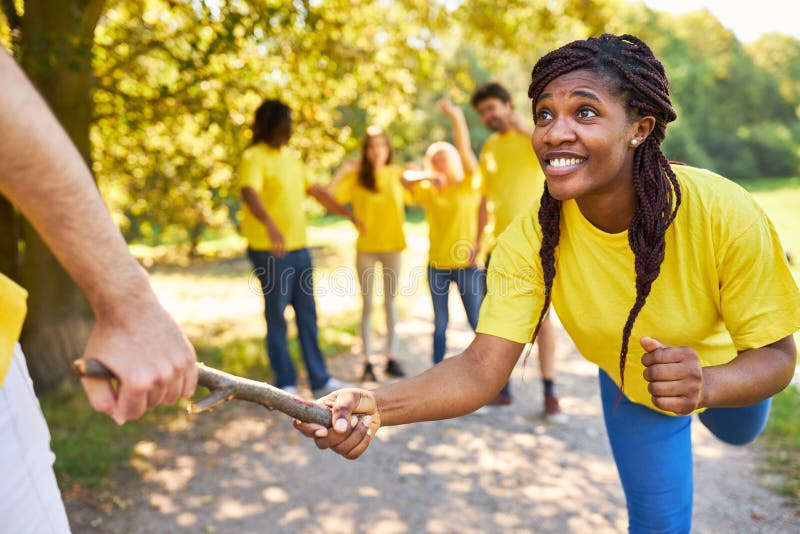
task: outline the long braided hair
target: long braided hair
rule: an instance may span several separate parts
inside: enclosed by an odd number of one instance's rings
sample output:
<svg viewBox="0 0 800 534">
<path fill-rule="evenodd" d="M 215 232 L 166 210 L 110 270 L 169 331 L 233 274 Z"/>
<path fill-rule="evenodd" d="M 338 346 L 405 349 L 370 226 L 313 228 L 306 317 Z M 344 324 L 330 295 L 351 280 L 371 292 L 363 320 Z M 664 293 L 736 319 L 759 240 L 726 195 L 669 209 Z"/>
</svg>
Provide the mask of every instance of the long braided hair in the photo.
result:
<svg viewBox="0 0 800 534">
<path fill-rule="evenodd" d="M 611 91 L 625 100 L 629 121 L 644 116 L 654 116 L 655 128 L 634 153 L 633 182 L 637 203 L 628 228 L 629 245 L 635 257 L 636 297 L 623 328 L 620 354 L 620 395 L 624 386 L 624 373 L 629 340 L 634 323 L 650 292 L 652 284 L 659 274 L 665 251 L 665 232 L 675 217 L 681 201 L 681 191 L 675 175 L 660 147 L 665 135 L 667 124 L 677 117 L 669 98 L 669 87 L 663 66 L 644 42 L 635 36 L 605 34 L 597 38 L 572 42 L 542 57 L 534 66 L 528 96 L 532 99 L 534 110 L 538 98 L 548 84 L 561 75 L 577 70 L 589 70 L 611 80 Z M 559 242 L 560 202 L 552 197 L 545 186 L 538 215 L 543 237 L 539 255 L 541 262 L 545 287 L 545 300 L 534 335 L 534 340 L 550 304 L 553 280 L 556 272 L 554 251 Z"/>
</svg>

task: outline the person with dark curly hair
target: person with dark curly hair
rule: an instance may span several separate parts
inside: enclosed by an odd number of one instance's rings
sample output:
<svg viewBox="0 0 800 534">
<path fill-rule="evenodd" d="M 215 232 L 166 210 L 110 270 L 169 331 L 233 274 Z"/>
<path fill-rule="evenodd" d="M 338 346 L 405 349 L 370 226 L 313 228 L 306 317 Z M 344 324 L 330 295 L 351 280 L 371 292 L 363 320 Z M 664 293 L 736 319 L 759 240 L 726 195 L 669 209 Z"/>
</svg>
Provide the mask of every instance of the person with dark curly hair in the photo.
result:
<svg viewBox="0 0 800 534">
<path fill-rule="evenodd" d="M 356 227 L 362 228 L 361 222 L 350 210 L 338 203 L 324 187 L 311 181 L 309 167 L 286 147 L 292 134 L 291 109 L 284 103 L 275 99 L 265 99 L 256 111 L 252 128 L 252 142 L 244 152 L 239 167 L 239 185 L 243 202 L 242 234 L 248 241 L 247 253 L 260 283 L 265 303 L 265 317 L 267 325 L 266 348 L 276 387 L 297 395 L 297 375 L 288 348 L 285 308 L 290 305 L 294 308 L 299 342 L 308 374 L 310 387 L 316 398 L 347 385 L 330 375 L 319 346 L 316 307 L 313 290 L 313 264 L 306 240 L 306 221 L 302 206 L 306 195 L 311 196 L 331 212 L 348 217 Z"/>
<path fill-rule="evenodd" d="M 459 416 L 471 412 L 491 399 L 506 382 L 523 345 L 536 337 L 539 323 L 551 304 L 582 355 L 599 366 L 599 385 L 608 436 L 626 497 L 630 532 L 688 533 L 691 529 L 693 491 L 691 433 L 692 413 L 720 440 L 739 445 L 753 441 L 764 429 L 772 397 L 790 383 L 796 364 L 796 349 L 792 334 L 800 328 L 800 294 L 771 221 L 751 196 L 739 186 L 710 171 L 668 162 L 661 149 L 668 123 L 676 118 L 664 69 L 649 47 L 634 35 L 609 35 L 572 42 L 542 57 L 534 67 L 529 91 L 536 125 L 531 140 L 547 179 L 541 202 L 512 222 L 496 246 L 488 275 L 488 288 L 474 342 L 461 354 L 420 375 L 375 391 L 344 390 L 321 400 L 333 410 L 333 430 L 296 422 L 302 434 L 350 459 L 363 454 L 378 427 Z M 352 413 L 366 414 L 355 424 L 349 424 Z"/>
</svg>

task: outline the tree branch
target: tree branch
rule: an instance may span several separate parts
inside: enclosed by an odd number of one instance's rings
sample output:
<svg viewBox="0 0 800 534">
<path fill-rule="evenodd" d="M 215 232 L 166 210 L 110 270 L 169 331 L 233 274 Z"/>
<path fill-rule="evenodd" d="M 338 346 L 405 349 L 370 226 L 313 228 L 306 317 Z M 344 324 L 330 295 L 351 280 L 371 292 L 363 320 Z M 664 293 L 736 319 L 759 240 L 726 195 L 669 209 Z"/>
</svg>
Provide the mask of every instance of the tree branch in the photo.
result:
<svg viewBox="0 0 800 534">
<path fill-rule="evenodd" d="M 188 407 L 189 413 L 198 413 L 210 410 L 232 399 L 237 399 L 259 404 L 270 410 L 277 410 L 303 422 L 315 423 L 330 428 L 332 424 L 331 410 L 323 406 L 291 394 L 268 384 L 230 374 L 198 363 L 198 384 L 208 389 L 211 393 Z M 97 360 L 80 358 L 73 363 L 74 370 L 80 377 L 116 380 L 112 372 Z"/>
</svg>

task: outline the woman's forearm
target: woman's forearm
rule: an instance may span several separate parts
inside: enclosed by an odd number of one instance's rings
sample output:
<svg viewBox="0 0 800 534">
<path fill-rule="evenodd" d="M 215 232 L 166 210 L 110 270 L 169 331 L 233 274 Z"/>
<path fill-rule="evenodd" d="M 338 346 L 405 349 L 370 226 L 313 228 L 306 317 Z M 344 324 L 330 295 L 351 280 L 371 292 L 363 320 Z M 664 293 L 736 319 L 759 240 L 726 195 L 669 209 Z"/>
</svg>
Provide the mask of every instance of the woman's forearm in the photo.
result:
<svg viewBox="0 0 800 534">
<path fill-rule="evenodd" d="M 470 346 L 461 355 L 446 359 L 420 375 L 379 389 L 374 392 L 382 426 L 389 426 L 421 421 L 437 420 L 461 416 L 472 412 L 489 402 L 505 384 L 524 346 L 504 339 L 478 333 Z"/>
<path fill-rule="evenodd" d="M 736 358 L 727 364 L 703 368 L 703 393 L 701 403 L 702 407 L 734 407 L 754 404 L 774 395 L 786 387 L 790 382 L 794 372 L 796 363 L 796 347 L 791 335 L 767 346 L 740 352 Z"/>
</svg>

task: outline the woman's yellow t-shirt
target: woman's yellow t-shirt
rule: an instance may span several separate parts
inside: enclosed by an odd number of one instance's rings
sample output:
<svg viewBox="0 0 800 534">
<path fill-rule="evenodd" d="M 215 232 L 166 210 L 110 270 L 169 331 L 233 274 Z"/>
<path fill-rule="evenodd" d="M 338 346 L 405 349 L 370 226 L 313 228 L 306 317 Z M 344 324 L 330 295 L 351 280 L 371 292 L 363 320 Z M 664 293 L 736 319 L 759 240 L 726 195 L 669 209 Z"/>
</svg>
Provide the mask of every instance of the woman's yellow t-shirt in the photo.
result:
<svg viewBox="0 0 800 534">
<path fill-rule="evenodd" d="M 0 312 L 0 386 L 2 386 L 7 373 L 14 349 L 20 334 L 27 309 L 26 299 L 27 292 L 4 275 L 0 273 Z"/>
<path fill-rule="evenodd" d="M 424 209 L 429 228 L 429 239 L 430 243 L 429 262 L 433 267 L 443 269 L 453 269 L 469 267 L 469 256 L 477 238 L 478 222 L 478 211 L 481 199 L 480 181 L 481 176 L 479 171 L 475 171 L 471 176 L 467 176 L 458 184 L 445 186 L 439 190 L 427 181 L 416 184 L 413 190 L 413 200 Z"/>
<path fill-rule="evenodd" d="M 356 245 L 357 250 L 361 252 L 392 252 L 405 250 L 406 246 L 403 224 L 405 219 L 404 200 L 404 189 L 401 182 L 402 168 L 392 165 L 383 167 L 376 172 L 376 191 L 369 190 L 359 185 L 356 172 L 347 173 L 335 188 L 334 193 L 336 200 L 343 204 L 350 203 L 354 214 L 365 226 L 366 231 L 360 233 Z"/>
<path fill-rule="evenodd" d="M 673 167 L 680 184 L 682 201 L 674 223 L 667 229 L 665 258 L 650 294 L 633 327 L 625 370 L 625 393 L 632 401 L 654 408 L 644 377 L 639 338 L 653 336 L 669 346 L 689 346 L 698 353 L 702 366 L 722 365 L 737 357 L 737 352 L 768 345 L 800 329 L 800 295 L 773 225 L 754 199 L 738 185 L 706 170 L 677 165 Z M 628 243 L 628 233 L 608 234 L 596 228 L 583 217 L 575 201 L 563 201 L 552 301 L 561 322 L 583 356 L 598 365 L 619 385 L 619 355 L 623 327 L 636 296 L 634 258 Z M 539 253 L 541 238 L 537 205 L 514 220 L 500 240 L 493 254 L 487 279 L 488 293 L 481 310 L 477 331 L 522 343 L 530 342 L 544 299 Z"/>
<path fill-rule="evenodd" d="M 249 186 L 255 190 L 265 210 L 283 234 L 286 250 L 303 249 L 306 245 L 306 219 L 303 208 L 306 192 L 311 185 L 310 174 L 306 166 L 300 160 L 285 149 L 275 149 L 261 143 L 246 148 L 239 167 L 239 188 Z M 273 247 L 264 224 L 252 214 L 245 203 L 242 208 L 241 234 L 248 240 L 250 248 L 256 250 L 269 250 Z"/>
</svg>

